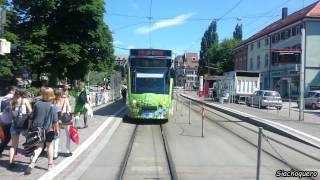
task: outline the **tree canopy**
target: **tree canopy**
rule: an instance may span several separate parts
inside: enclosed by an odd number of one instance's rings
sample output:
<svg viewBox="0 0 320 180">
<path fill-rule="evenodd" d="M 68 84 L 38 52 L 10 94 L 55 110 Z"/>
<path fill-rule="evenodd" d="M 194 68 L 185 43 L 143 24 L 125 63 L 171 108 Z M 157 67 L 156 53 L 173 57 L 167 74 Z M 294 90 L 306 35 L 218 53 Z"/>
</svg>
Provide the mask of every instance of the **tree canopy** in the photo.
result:
<svg viewBox="0 0 320 180">
<path fill-rule="evenodd" d="M 237 24 L 233 33 L 233 38 L 237 40 L 241 41 L 243 36 L 242 33 L 242 25 Z"/>
<path fill-rule="evenodd" d="M 208 62 L 207 55 L 208 50 L 213 46 L 217 45 L 219 40 L 218 41 L 217 27 L 217 23 L 215 20 L 211 22 L 208 28 L 205 32 L 202 38 L 201 43 L 200 56 L 199 67 L 199 71 L 198 69 L 199 74 L 204 74 L 206 71 L 207 73 L 207 67 L 204 66 L 209 66 L 207 62 Z"/>
<path fill-rule="evenodd" d="M 225 39 L 220 42 L 218 41 L 217 26 L 216 21 L 213 21 L 203 35 L 201 43 L 200 58 L 198 73 L 199 75 L 203 75 L 207 74 L 212 75 L 220 75 L 224 72 L 232 71 L 234 68 L 234 55 L 233 50 L 240 41 L 242 37 L 242 25 L 237 25 L 234 33 L 233 34 L 234 39 Z"/>
<path fill-rule="evenodd" d="M 112 37 L 109 29 L 103 19 L 105 8 L 104 0 L 29 0 L 27 1 L 15 0 L 6 3 L 6 9 L 8 10 L 7 17 L 6 29 L 4 37 L 17 46 L 17 50 L 6 56 L 4 60 L 0 60 L 0 65 L 4 64 L 0 69 L 0 76 L 5 75 L 8 77 L 19 76 L 26 68 L 39 79 L 42 73 L 47 73 L 50 77 L 51 81 L 53 85 L 58 79 L 64 79 L 67 77 L 71 80 L 83 79 L 89 71 L 95 71 L 104 72 L 109 76 L 113 68 L 113 62 L 114 58 L 112 44 Z"/>
</svg>

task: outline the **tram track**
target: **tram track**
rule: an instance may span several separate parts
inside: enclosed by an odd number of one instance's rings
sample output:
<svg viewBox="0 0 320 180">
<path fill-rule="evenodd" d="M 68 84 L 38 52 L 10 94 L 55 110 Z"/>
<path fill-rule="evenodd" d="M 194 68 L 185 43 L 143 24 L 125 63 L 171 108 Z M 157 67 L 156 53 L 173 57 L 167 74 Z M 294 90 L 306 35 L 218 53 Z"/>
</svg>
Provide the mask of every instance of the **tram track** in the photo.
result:
<svg viewBox="0 0 320 180">
<path fill-rule="evenodd" d="M 138 129 L 143 125 L 135 125 L 134 129 L 126 149 L 125 155 L 123 157 L 117 176 L 116 180 L 122 180 L 126 179 L 125 175 L 128 170 L 128 166 L 130 159 L 133 155 L 132 152 L 134 148 L 134 145 L 139 137 L 137 137 Z M 177 175 L 173 159 L 170 150 L 169 144 L 166 136 L 165 129 L 166 128 L 161 125 L 147 125 L 150 126 L 158 126 L 160 131 L 161 136 L 161 140 L 164 151 L 164 158 L 167 164 L 168 172 L 169 170 L 169 175 L 171 180 L 178 180 Z M 154 179 L 163 179 L 158 177 L 157 177 L 155 178 L 151 178 Z"/>
</svg>

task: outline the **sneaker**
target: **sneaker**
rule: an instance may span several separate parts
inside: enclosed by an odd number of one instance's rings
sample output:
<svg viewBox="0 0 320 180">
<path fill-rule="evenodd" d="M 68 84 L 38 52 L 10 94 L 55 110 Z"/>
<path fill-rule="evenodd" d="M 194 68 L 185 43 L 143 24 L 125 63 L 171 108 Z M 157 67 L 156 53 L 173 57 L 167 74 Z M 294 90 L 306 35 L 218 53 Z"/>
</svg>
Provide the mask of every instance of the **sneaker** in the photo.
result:
<svg viewBox="0 0 320 180">
<path fill-rule="evenodd" d="M 27 175 L 31 174 L 32 168 L 31 166 L 28 166 L 25 171 L 24 174 Z"/>
<path fill-rule="evenodd" d="M 46 170 L 50 171 L 55 167 L 51 164 L 52 165 L 48 165 L 48 169 Z"/>
<path fill-rule="evenodd" d="M 67 152 L 65 156 L 68 157 L 72 156 L 73 155 L 70 151 L 68 154 Z"/>
<path fill-rule="evenodd" d="M 82 128 L 87 128 L 89 126 L 87 125 L 86 125 Z"/>
</svg>

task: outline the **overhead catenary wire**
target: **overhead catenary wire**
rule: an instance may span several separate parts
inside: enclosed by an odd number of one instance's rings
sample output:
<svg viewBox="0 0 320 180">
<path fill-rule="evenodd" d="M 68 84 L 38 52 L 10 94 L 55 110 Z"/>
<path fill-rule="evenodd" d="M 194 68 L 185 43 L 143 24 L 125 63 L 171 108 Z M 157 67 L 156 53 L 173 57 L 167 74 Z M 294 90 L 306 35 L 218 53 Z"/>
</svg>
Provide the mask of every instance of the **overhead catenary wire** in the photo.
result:
<svg viewBox="0 0 320 180">
<path fill-rule="evenodd" d="M 217 19 L 213 19 L 211 20 L 216 20 L 218 21 L 223 18 L 225 17 L 235 9 L 241 4 L 243 0 L 240 0 L 229 9 L 221 16 Z M 200 42 L 202 38 L 202 36 L 195 41 L 194 42 L 193 44 L 192 42 L 192 45 L 185 50 L 188 51 L 194 46 L 194 44 L 195 44 Z"/>
<path fill-rule="evenodd" d="M 139 25 L 144 24 L 150 23 L 146 21 L 142 21 L 144 22 L 140 22 L 126 25 L 112 29 L 112 33 L 113 32 L 124 29 Z"/>
<path fill-rule="evenodd" d="M 268 20 L 261 24 L 255 27 L 250 31 L 249 32 L 248 34 L 252 34 L 250 33 L 255 32 L 262 27 L 262 28 L 268 25 L 274 21 L 274 19 L 273 18 L 269 18 Z M 279 7 L 281 7 L 281 8 L 292 0 L 286 0 L 285 2 L 277 6 L 276 6 L 263 14 L 266 15 L 267 15 L 275 11 L 279 10 Z M 253 25 L 256 22 L 262 18 L 257 18 L 257 19 L 246 25 L 246 27 Z"/>
<path fill-rule="evenodd" d="M 217 17 L 213 17 L 193 18 L 189 18 L 184 21 L 211 21 L 215 19 L 219 19 L 219 21 L 232 20 L 236 20 L 240 18 L 241 19 L 249 19 L 264 18 L 275 17 L 279 16 L 279 14 L 276 14 L 272 15 L 246 15 L 242 16 L 226 17 L 221 18 Z M 131 18 L 144 19 L 149 20 L 150 17 L 148 16 L 139 16 L 123 14 L 115 13 L 107 13 L 107 16 L 114 16 L 127 18 Z M 156 20 L 167 20 L 174 19 L 174 17 L 151 17 L 153 23 Z"/>
</svg>

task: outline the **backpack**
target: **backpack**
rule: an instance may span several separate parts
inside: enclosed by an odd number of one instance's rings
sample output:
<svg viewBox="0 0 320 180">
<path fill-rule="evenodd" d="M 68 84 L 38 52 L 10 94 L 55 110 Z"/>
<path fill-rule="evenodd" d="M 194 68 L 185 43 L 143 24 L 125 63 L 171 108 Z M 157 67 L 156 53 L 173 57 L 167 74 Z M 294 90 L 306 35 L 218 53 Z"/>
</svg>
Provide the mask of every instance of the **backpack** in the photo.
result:
<svg viewBox="0 0 320 180">
<path fill-rule="evenodd" d="M 87 101 L 86 92 L 84 91 L 82 91 L 79 96 L 78 98 L 78 102 L 82 104 L 85 104 Z"/>
<path fill-rule="evenodd" d="M 9 98 L 7 99 L 5 99 L 1 101 L 1 112 L 5 112 L 3 111 L 9 112 L 10 110 L 10 100 L 12 99 Z"/>
</svg>

